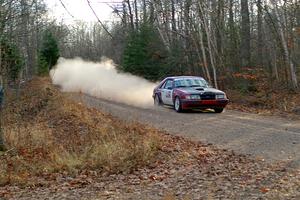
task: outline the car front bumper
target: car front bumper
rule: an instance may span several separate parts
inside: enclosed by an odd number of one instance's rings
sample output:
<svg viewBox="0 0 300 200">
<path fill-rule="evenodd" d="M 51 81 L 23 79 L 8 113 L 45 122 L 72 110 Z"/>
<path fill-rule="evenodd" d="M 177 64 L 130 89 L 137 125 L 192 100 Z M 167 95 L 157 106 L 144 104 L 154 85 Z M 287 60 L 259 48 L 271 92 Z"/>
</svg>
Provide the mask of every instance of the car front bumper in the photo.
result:
<svg viewBox="0 0 300 200">
<path fill-rule="evenodd" d="M 220 99 L 218 100 L 181 100 L 183 110 L 184 109 L 189 109 L 204 108 L 202 109 L 210 108 L 214 109 L 215 108 L 225 108 L 229 101 L 228 99 Z"/>
</svg>

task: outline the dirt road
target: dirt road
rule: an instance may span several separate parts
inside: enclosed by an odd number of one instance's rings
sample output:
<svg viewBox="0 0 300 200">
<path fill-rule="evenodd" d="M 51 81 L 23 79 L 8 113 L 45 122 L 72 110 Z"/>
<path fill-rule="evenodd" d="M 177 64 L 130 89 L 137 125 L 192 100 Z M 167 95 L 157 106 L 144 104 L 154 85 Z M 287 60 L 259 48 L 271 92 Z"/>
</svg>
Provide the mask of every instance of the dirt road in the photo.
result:
<svg viewBox="0 0 300 200">
<path fill-rule="evenodd" d="M 238 153 L 247 154 L 262 158 L 268 161 L 274 162 L 279 161 L 288 161 L 288 166 L 300 168 L 300 121 L 290 120 L 282 118 L 276 117 L 263 116 L 235 111 L 227 110 L 221 114 L 197 112 L 181 113 L 177 113 L 171 108 L 165 107 L 145 109 L 108 101 L 88 96 L 78 96 L 74 98 L 80 99 L 85 104 L 111 114 L 123 120 L 135 121 L 147 124 L 167 131 L 171 133 L 207 143 L 211 143 L 219 147 L 233 150 Z"/>
</svg>

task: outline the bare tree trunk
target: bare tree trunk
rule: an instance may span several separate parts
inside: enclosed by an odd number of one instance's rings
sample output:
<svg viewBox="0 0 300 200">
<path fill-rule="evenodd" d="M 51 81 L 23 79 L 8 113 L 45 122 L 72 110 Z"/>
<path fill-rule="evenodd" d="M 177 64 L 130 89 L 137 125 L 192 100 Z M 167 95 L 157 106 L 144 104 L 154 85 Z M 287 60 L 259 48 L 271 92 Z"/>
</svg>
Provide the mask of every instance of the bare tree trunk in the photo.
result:
<svg viewBox="0 0 300 200">
<path fill-rule="evenodd" d="M 135 14 L 135 25 L 137 31 L 139 27 L 139 22 L 138 11 L 137 4 L 137 0 L 134 0 L 134 4 Z"/>
<path fill-rule="evenodd" d="M 214 35 L 213 40 L 214 47 L 216 51 L 218 60 L 216 64 L 219 66 L 223 65 L 224 64 L 222 61 L 224 58 L 223 54 L 224 52 L 224 39 L 225 27 L 224 22 L 225 24 L 224 15 L 224 0 L 220 0 L 216 1 L 217 0 L 212 0 L 210 6 L 211 10 L 216 10 L 213 12 L 211 12 L 211 17 L 212 21 L 211 28 L 213 35 Z"/>
<path fill-rule="evenodd" d="M 171 18 L 172 22 L 172 31 L 175 32 L 176 30 L 176 26 L 175 11 L 175 4 L 174 0 L 171 0 L 171 10 L 172 20 Z"/>
<path fill-rule="evenodd" d="M 2 113 L 3 115 L 2 110 L 2 105 L 0 105 L 0 151 L 4 151 L 5 149 L 4 135 L 2 125 Z"/>
<path fill-rule="evenodd" d="M 146 0 L 142 0 L 143 4 L 143 23 L 146 23 L 147 21 L 147 9 Z"/>
<path fill-rule="evenodd" d="M 241 31 L 241 45 L 240 49 L 241 53 L 241 62 L 242 66 L 250 66 L 251 61 L 250 44 L 250 20 L 249 15 L 248 0 L 241 0 L 241 14 L 242 18 Z"/>
<path fill-rule="evenodd" d="M 217 74 L 215 64 L 215 60 L 214 58 L 212 45 L 211 32 L 208 24 L 206 20 L 206 18 L 204 14 L 204 9 L 203 9 L 201 4 L 199 1 L 199 7 L 201 15 L 202 14 L 201 19 L 203 27 L 204 27 L 207 39 L 208 50 L 210 58 L 211 66 L 213 71 L 214 85 L 215 88 L 218 88 L 217 78 Z"/>
<path fill-rule="evenodd" d="M 128 0 L 126 1 L 128 8 L 129 14 L 131 27 L 131 31 L 135 30 L 134 29 L 134 21 L 133 17 L 132 10 L 130 3 L 130 1 Z"/>
<path fill-rule="evenodd" d="M 158 31 L 163 43 L 164 43 L 164 45 L 169 52 L 170 52 L 170 46 L 169 42 L 166 38 L 160 26 L 160 22 L 159 21 L 158 16 L 154 16 L 154 17 L 156 21 L 157 22 L 156 27 Z M 158 11 L 158 10 L 154 0 L 151 1 L 151 2 L 153 6 L 154 13 L 159 14 L 157 13 Z"/>
<path fill-rule="evenodd" d="M 127 27 L 127 18 L 126 5 L 124 1 L 122 3 L 123 10 L 123 14 L 122 19 L 124 27 L 128 28 Z"/>
<path fill-rule="evenodd" d="M 274 55 L 273 56 L 274 60 L 273 58 L 273 64 L 274 62 L 273 67 L 273 73 L 275 77 L 276 80 L 279 81 L 279 77 L 277 63 L 277 53 L 275 47 L 272 51 Z"/>
<path fill-rule="evenodd" d="M 35 36 L 33 40 L 34 40 L 34 45 L 31 45 L 36 49 L 32 50 L 34 51 L 33 56 L 35 60 L 35 65 L 33 69 L 33 73 L 36 74 L 37 74 L 38 68 L 38 63 L 37 65 L 38 59 L 40 46 L 39 41 L 40 41 L 39 39 L 40 31 L 39 22 L 37 21 L 39 17 L 38 14 L 39 16 L 38 0 L 35 0 L 35 7 L 34 11 L 35 11 L 34 17 L 35 19 L 33 23 L 36 22 L 35 27 Z"/>
<path fill-rule="evenodd" d="M 2 121 L 2 106 L 4 95 L 4 93 L 3 89 L 4 91 L 3 78 L 1 74 L 0 75 L 0 151 L 4 151 L 5 149 L 4 138 L 3 134 Z M 0 71 L 2 68 L 2 47 L 0 43 Z"/>
<path fill-rule="evenodd" d="M 200 30 L 199 32 L 199 37 L 200 35 L 199 41 L 200 39 L 201 53 L 202 51 L 203 64 L 205 69 L 206 75 L 210 83 L 211 83 L 212 80 L 211 79 L 210 73 L 209 72 L 207 59 L 205 51 L 205 48 L 203 42 L 203 34 Z"/>
<path fill-rule="evenodd" d="M 27 58 L 25 64 L 26 79 L 31 79 L 31 76 L 32 78 L 34 72 L 33 65 L 33 55 L 29 40 L 30 36 L 31 33 L 28 31 L 29 27 L 29 12 L 30 5 L 28 5 L 28 2 L 24 0 L 21 0 L 21 11 L 22 23 L 21 28 L 22 26 L 22 32 L 25 33 L 22 40 L 23 45 L 25 48 L 23 54 L 26 55 Z"/>
<path fill-rule="evenodd" d="M 280 22 L 280 18 L 278 8 L 276 3 L 275 0 L 272 0 L 272 5 L 273 3 L 275 14 L 277 19 L 278 29 L 279 27 L 279 32 L 281 39 L 281 41 L 284 52 L 286 64 L 290 65 L 289 66 L 291 78 L 292 86 L 295 89 L 299 88 L 298 87 L 298 83 L 296 74 L 296 70 L 293 62 L 290 57 L 290 53 L 289 52 L 287 42 L 284 33 L 283 27 L 281 23 Z"/>
<path fill-rule="evenodd" d="M 164 27 L 165 37 L 169 44 L 170 42 L 171 44 L 171 40 L 170 25 L 169 9 L 169 5 L 167 1 L 161 1 L 162 3 L 161 2 L 162 11 L 164 6 L 165 12 L 163 12 L 164 14 L 163 23 Z"/>
<path fill-rule="evenodd" d="M 155 10 L 154 3 L 155 3 L 153 0 L 149 2 L 150 5 L 148 6 L 150 7 L 149 9 L 150 15 L 149 13 L 150 17 L 149 15 L 149 21 L 152 25 L 155 21 L 155 15 L 154 14 Z"/>
<path fill-rule="evenodd" d="M 229 5 L 229 22 L 228 20 L 229 26 L 229 31 L 230 29 L 229 38 L 230 43 L 229 46 L 229 53 L 230 63 L 232 67 L 232 70 L 235 66 L 236 68 L 239 64 L 238 59 L 239 55 L 237 50 L 238 48 L 238 44 L 237 40 L 238 40 L 237 32 L 235 26 L 234 15 L 233 8 L 234 4 L 233 0 L 230 0 Z"/>
<path fill-rule="evenodd" d="M 258 63 L 261 67 L 263 64 L 263 49 L 264 43 L 263 45 L 264 40 L 263 39 L 262 22 L 262 0 L 257 0 L 257 32 L 257 39 L 258 47 L 257 55 Z"/>
<path fill-rule="evenodd" d="M 207 30 L 207 26 L 205 29 L 206 29 L 207 38 L 208 42 L 208 48 L 210 56 L 212 71 L 213 69 L 214 84 L 215 88 L 218 88 L 217 77 L 216 69 L 215 64 L 215 60 L 214 58 L 212 49 L 211 44 L 210 32 L 208 28 Z"/>
<path fill-rule="evenodd" d="M 190 21 L 189 23 L 190 19 L 189 21 L 190 17 L 190 14 L 191 0 L 186 0 L 185 4 L 184 5 L 184 11 L 183 15 L 184 19 L 183 18 L 184 26 L 184 33 L 187 37 L 185 39 L 185 44 L 184 42 L 185 48 L 188 48 L 190 46 L 190 42 L 189 39 L 191 39 L 187 36 L 189 36 L 191 32 Z"/>
</svg>

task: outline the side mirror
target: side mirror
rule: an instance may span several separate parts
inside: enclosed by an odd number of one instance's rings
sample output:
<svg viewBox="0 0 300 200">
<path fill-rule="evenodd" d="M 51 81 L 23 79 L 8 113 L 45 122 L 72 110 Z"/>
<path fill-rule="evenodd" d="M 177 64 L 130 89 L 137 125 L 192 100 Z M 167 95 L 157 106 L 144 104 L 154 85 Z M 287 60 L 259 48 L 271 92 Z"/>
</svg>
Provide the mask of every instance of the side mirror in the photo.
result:
<svg viewBox="0 0 300 200">
<path fill-rule="evenodd" d="M 172 90 L 174 88 L 172 87 L 167 87 L 168 90 Z"/>
</svg>

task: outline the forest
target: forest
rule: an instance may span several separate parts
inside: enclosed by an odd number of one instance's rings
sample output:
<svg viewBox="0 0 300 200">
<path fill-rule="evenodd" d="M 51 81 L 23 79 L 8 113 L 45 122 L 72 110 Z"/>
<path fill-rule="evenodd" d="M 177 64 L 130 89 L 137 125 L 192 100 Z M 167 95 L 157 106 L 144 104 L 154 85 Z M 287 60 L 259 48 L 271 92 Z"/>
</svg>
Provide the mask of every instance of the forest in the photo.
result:
<svg viewBox="0 0 300 200">
<path fill-rule="evenodd" d="M 64 34 L 65 41 L 61 47 L 63 55 L 67 57 L 81 56 L 87 59 L 96 60 L 103 55 L 111 58 L 119 65 L 121 70 L 141 76 L 151 80 L 156 80 L 168 75 L 180 74 L 197 75 L 203 76 L 214 86 L 224 88 L 233 87 L 245 91 L 256 89 L 253 82 L 262 78 L 272 87 L 279 87 L 294 89 L 298 89 L 299 53 L 299 1 L 279 1 L 243 0 L 239 1 L 225 0 L 196 1 L 190 0 L 182 1 L 170 0 L 136 1 L 125 1 L 112 7 L 116 16 L 120 19 L 119 23 L 107 25 L 99 24 L 88 24 L 78 23 L 71 29 L 62 25 L 61 30 Z"/>
<path fill-rule="evenodd" d="M 103 22 L 98 17 L 98 22 L 90 22 L 76 21 L 71 25 L 48 17 L 46 3 L 41 0 L 2 0 L 0 20 L 1 26 L 1 73 L 4 82 L 27 80 L 39 73 L 39 65 L 44 62 L 40 53 L 51 44 L 51 36 L 58 45 L 60 56 L 68 58 L 79 57 L 89 60 L 98 61 L 104 56 L 112 59 L 119 66 L 120 70 L 144 77 L 154 81 L 159 80 L 167 75 L 200 75 L 207 79 L 214 87 L 238 89 L 242 91 L 256 90 L 254 82 L 263 79 L 269 87 L 295 90 L 299 89 L 300 37 L 300 6 L 298 0 L 208 0 L 204 1 L 190 0 L 181 1 L 175 0 L 126 0 L 110 4 L 115 18 L 120 19 L 112 23 Z"/>
</svg>

